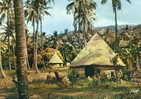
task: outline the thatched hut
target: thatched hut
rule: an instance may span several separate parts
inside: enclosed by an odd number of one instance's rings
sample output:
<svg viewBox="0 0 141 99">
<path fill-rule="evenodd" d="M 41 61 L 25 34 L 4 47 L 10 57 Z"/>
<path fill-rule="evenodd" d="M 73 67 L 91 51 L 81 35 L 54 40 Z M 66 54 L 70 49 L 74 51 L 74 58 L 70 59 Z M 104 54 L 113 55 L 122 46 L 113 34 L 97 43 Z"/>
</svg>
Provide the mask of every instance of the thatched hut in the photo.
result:
<svg viewBox="0 0 141 99">
<path fill-rule="evenodd" d="M 55 53 L 51 58 L 49 61 L 49 66 L 53 68 L 63 67 L 63 63 L 64 64 L 60 57 L 56 54 L 58 53 Z"/>
<path fill-rule="evenodd" d="M 95 34 L 90 40 L 87 44 L 86 47 L 83 48 L 74 60 L 73 60 L 71 64 L 71 68 L 77 69 L 75 68 L 82 70 L 82 71 L 84 70 L 86 76 L 92 76 L 96 73 L 94 72 L 100 72 L 100 73 L 104 72 L 108 73 L 106 72 L 112 72 L 125 66 L 125 65 L 116 53 L 114 53 L 114 52 L 104 40 L 97 34 Z"/>
</svg>

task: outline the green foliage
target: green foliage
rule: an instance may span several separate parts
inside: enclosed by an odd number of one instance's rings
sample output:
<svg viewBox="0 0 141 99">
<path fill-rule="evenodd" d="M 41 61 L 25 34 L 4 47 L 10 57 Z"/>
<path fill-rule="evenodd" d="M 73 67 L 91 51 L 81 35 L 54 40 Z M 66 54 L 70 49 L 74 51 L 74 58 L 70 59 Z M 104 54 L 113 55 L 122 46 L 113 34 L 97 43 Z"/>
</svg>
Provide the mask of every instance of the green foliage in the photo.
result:
<svg viewBox="0 0 141 99">
<path fill-rule="evenodd" d="M 45 63 L 43 62 L 47 63 L 56 52 L 58 56 L 63 60 L 64 60 L 63 57 L 60 52 L 56 49 L 51 48 L 47 48 L 39 52 L 38 57 L 39 62 L 38 60 L 39 64 Z"/>
<path fill-rule="evenodd" d="M 90 88 L 94 88 L 98 86 L 100 86 L 101 81 L 99 80 L 90 80 L 92 81 L 88 81 L 88 87 Z"/>
<path fill-rule="evenodd" d="M 132 73 L 127 69 L 129 68 L 125 68 L 121 71 L 123 71 L 123 80 L 130 81 L 131 79 L 130 74 Z"/>
<path fill-rule="evenodd" d="M 66 10 L 67 8 L 67 13 L 70 14 L 72 13 L 74 18 L 74 21 L 73 22 L 75 31 L 84 32 L 89 32 L 93 30 L 93 23 L 92 23 L 95 19 L 95 12 L 96 6 L 96 2 L 92 0 L 71 0 L 70 4 L 67 5 Z"/>
<path fill-rule="evenodd" d="M 77 71 L 72 70 L 68 75 L 69 80 L 71 81 L 72 85 L 74 85 L 77 81 L 79 74 Z"/>
<path fill-rule="evenodd" d="M 122 6 L 121 0 L 112 0 L 112 6 L 114 11 L 115 7 L 116 9 L 120 10 Z M 101 3 L 104 4 L 109 0 L 101 0 Z M 129 3 L 131 3 L 131 1 L 129 0 L 125 0 Z"/>
<path fill-rule="evenodd" d="M 104 83 L 110 80 L 108 79 L 106 74 L 104 73 L 103 72 L 100 76 L 101 78 L 101 82 Z"/>
</svg>

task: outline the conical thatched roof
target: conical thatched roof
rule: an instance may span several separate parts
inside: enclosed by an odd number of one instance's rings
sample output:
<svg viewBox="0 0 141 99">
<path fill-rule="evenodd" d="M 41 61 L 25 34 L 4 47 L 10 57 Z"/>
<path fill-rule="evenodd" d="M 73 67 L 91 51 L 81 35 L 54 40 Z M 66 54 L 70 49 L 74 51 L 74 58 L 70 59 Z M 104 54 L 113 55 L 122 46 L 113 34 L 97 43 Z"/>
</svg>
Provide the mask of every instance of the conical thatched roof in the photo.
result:
<svg viewBox="0 0 141 99">
<path fill-rule="evenodd" d="M 117 58 L 117 54 L 114 53 L 114 52 L 104 40 L 97 34 L 95 34 L 87 44 L 86 47 L 82 49 L 76 58 L 72 61 L 71 66 L 72 67 L 86 66 L 91 65 L 95 65 L 108 66 L 112 66 L 114 65 L 113 61 L 115 58 L 116 56 Z M 117 60 L 116 64 L 121 66 L 125 66 L 125 65 L 119 57 L 117 59 L 116 57 L 116 62 Z"/>
<path fill-rule="evenodd" d="M 49 62 L 49 64 L 63 64 L 63 62 L 57 54 L 56 52 L 52 57 Z"/>
</svg>

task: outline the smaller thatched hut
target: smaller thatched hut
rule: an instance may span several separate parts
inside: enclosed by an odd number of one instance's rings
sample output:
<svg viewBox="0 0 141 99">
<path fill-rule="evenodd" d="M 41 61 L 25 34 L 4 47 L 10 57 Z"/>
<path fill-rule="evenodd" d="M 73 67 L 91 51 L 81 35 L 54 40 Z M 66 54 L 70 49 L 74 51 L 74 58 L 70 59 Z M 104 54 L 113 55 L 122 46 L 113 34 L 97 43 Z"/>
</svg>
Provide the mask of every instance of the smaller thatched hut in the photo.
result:
<svg viewBox="0 0 141 99">
<path fill-rule="evenodd" d="M 58 53 L 55 53 L 52 57 L 49 62 L 49 66 L 52 68 L 54 68 L 63 67 L 63 63 L 64 64 L 60 57 L 56 54 Z"/>
</svg>

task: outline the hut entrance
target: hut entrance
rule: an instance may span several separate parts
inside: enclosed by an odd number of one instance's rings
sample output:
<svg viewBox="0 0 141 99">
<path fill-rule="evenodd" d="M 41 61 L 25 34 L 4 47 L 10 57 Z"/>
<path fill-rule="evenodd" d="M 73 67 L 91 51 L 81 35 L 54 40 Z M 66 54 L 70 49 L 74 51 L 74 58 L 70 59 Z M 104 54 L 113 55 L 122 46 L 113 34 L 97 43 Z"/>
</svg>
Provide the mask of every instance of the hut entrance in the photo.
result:
<svg viewBox="0 0 141 99">
<path fill-rule="evenodd" d="M 95 66 L 86 66 L 85 69 L 85 76 L 88 77 L 88 76 L 93 77 L 95 75 L 100 73 L 100 70 L 99 69 L 94 67 Z"/>
<path fill-rule="evenodd" d="M 90 77 L 94 76 L 94 71 L 95 71 L 94 67 L 90 66 L 86 66 L 85 69 L 85 75 L 86 77 L 90 76 Z"/>
</svg>

